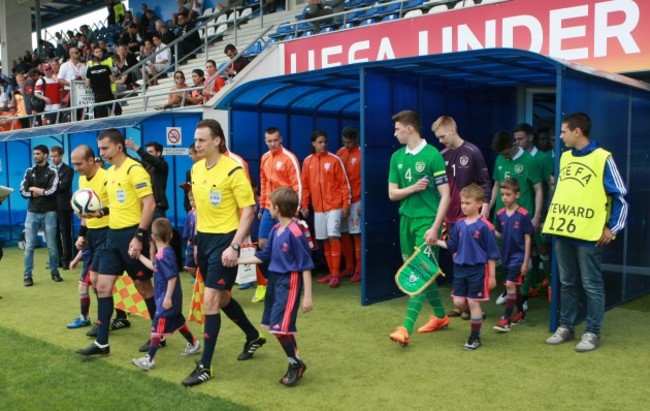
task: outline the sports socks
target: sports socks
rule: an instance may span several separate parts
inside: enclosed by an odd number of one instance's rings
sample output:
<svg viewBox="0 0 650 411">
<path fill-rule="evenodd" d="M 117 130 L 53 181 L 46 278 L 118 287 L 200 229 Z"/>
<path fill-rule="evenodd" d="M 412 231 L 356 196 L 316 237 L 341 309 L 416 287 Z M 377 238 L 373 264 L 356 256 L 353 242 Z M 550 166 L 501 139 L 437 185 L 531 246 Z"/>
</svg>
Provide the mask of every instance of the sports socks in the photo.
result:
<svg viewBox="0 0 650 411">
<path fill-rule="evenodd" d="M 516 300 L 515 303 L 517 310 L 522 313 L 524 312 L 523 304 L 525 300 L 524 297 L 521 292 L 520 286 L 517 286 Z"/>
<path fill-rule="evenodd" d="M 342 234 L 340 239 L 341 243 L 341 250 L 345 264 L 345 268 L 346 272 L 353 271 L 355 267 L 354 262 L 355 247 L 353 239 L 351 235 L 347 234 Z"/>
<path fill-rule="evenodd" d="M 120 309 L 115 309 L 115 318 L 118 319 L 127 319 L 127 315 L 126 312 Z"/>
<path fill-rule="evenodd" d="M 410 335 L 413 331 L 414 325 L 419 315 L 421 308 L 426 297 L 423 292 L 421 294 L 410 296 L 408 300 L 406 317 L 405 318 L 402 325 L 408 332 Z"/>
<path fill-rule="evenodd" d="M 154 359 L 158 349 L 160 346 L 161 339 L 162 335 L 160 334 L 152 334 L 151 337 L 150 342 L 150 346 L 148 351 L 148 355 L 151 361 Z"/>
<path fill-rule="evenodd" d="M 340 238 L 330 238 L 326 242 L 330 244 L 331 256 L 331 262 L 330 271 L 335 277 L 340 277 L 341 253 L 341 243 Z"/>
<path fill-rule="evenodd" d="M 231 297 L 229 303 L 221 309 L 228 317 L 232 321 L 245 333 L 247 341 L 252 341 L 259 338 L 259 332 L 250 322 L 242 308 L 239 304 L 235 299 Z"/>
<path fill-rule="evenodd" d="M 257 264 L 256 267 L 256 277 L 258 286 L 265 286 L 269 283 L 268 282 L 267 278 L 263 275 L 261 264 Z"/>
<path fill-rule="evenodd" d="M 204 348 L 201 359 L 201 365 L 205 368 L 209 369 L 211 367 L 211 363 L 216 345 L 221 325 L 221 317 L 219 313 L 215 314 L 209 314 L 205 316 L 204 333 Z"/>
<path fill-rule="evenodd" d="M 506 306 L 504 316 L 503 318 L 508 319 L 510 319 L 513 313 L 515 305 L 516 305 L 517 294 L 516 292 L 514 293 L 507 293 L 506 298 Z"/>
<path fill-rule="evenodd" d="M 297 343 L 294 335 L 286 334 L 285 335 L 275 334 L 276 337 L 280 343 L 288 358 L 290 364 L 299 364 L 300 360 L 298 354 Z"/>
<path fill-rule="evenodd" d="M 86 292 L 80 293 L 80 311 L 81 315 L 85 318 L 89 318 L 90 302 L 90 297 L 88 291 L 88 290 L 84 291 Z"/>
<path fill-rule="evenodd" d="M 112 295 L 108 297 L 98 298 L 98 332 L 96 342 L 99 344 L 104 345 L 108 344 L 108 336 L 111 316 L 113 311 L 113 299 Z"/>
<path fill-rule="evenodd" d="M 152 297 L 147 298 L 144 300 L 148 310 L 151 318 L 153 319 L 155 317 L 156 311 L 156 305 L 154 296 L 150 296 Z"/>
<path fill-rule="evenodd" d="M 471 328 L 471 337 L 474 338 L 480 338 L 480 333 L 483 322 L 482 316 L 478 318 L 471 318 L 470 322 Z"/>
<path fill-rule="evenodd" d="M 191 344 L 195 344 L 196 343 L 196 339 L 191 332 L 187 324 L 184 324 L 179 330 L 180 334 Z"/>
<path fill-rule="evenodd" d="M 355 272 L 361 272 L 361 236 L 358 234 L 354 234 L 356 235 L 352 235 L 352 237 L 354 242 L 355 252 Z"/>
<path fill-rule="evenodd" d="M 333 274 L 332 269 L 333 266 L 331 254 L 331 245 L 328 239 L 323 241 L 324 249 L 324 254 L 328 268 L 329 268 L 331 274 Z"/>
<path fill-rule="evenodd" d="M 441 301 L 439 289 L 435 281 L 425 289 L 423 293 L 426 297 L 428 302 L 430 303 L 433 308 L 435 316 L 439 318 L 444 318 L 446 314 Z"/>
</svg>

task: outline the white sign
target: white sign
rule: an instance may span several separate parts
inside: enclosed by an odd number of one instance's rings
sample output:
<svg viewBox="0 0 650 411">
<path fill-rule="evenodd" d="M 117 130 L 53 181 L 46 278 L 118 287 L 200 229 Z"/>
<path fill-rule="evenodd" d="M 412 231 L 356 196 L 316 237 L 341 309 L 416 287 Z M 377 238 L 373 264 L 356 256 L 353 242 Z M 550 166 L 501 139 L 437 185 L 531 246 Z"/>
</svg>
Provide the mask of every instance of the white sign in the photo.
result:
<svg viewBox="0 0 650 411">
<path fill-rule="evenodd" d="M 182 144 L 182 135 L 181 128 L 179 127 L 167 127 L 166 129 L 166 133 L 167 145 L 177 146 Z"/>
<path fill-rule="evenodd" d="M 71 102 L 73 106 L 89 106 L 95 104 L 94 94 L 91 88 L 86 86 L 84 81 L 71 81 L 71 87 L 70 85 L 71 93 Z"/>
<path fill-rule="evenodd" d="M 165 147 L 163 150 L 163 155 L 189 155 L 189 148 L 175 147 Z"/>
</svg>

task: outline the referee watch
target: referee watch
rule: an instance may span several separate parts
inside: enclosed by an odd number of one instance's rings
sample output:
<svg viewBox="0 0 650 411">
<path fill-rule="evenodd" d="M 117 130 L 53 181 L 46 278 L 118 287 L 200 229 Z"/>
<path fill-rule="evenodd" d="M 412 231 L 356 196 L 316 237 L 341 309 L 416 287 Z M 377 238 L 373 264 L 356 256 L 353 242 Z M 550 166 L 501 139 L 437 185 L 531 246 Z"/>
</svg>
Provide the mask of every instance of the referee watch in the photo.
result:
<svg viewBox="0 0 650 411">
<path fill-rule="evenodd" d="M 240 244 L 236 243 L 231 243 L 230 246 L 233 250 L 234 249 L 239 255 L 241 248 Z"/>
</svg>

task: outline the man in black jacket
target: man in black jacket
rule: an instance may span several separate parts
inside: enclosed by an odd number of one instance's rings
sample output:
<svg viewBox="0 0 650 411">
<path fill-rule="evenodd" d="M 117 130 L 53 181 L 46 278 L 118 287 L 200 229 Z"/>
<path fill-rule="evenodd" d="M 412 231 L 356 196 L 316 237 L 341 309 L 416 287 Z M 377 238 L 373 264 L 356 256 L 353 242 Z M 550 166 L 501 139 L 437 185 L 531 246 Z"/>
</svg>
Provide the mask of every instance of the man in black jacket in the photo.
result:
<svg viewBox="0 0 650 411">
<path fill-rule="evenodd" d="M 59 146 L 52 146 L 50 157 L 52 165 L 57 172 L 59 182 L 56 193 L 58 230 L 57 231 L 57 246 L 60 258 L 60 266 L 65 270 L 69 269 L 70 263 L 74 257 L 72 237 L 72 219 L 73 211 L 70 202 L 72 195 L 72 184 L 74 173 L 73 169 L 63 161 L 64 149 Z"/>
<path fill-rule="evenodd" d="M 57 204 L 56 191 L 59 185 L 57 171 L 48 164 L 49 149 L 43 145 L 37 145 L 33 150 L 33 155 L 36 166 L 27 169 L 20 187 L 21 195 L 29 200 L 28 208 L 25 223 L 25 229 L 24 286 L 33 286 L 32 272 L 33 268 L 33 256 L 39 229 L 44 229 L 49 256 L 49 267 L 52 279 L 56 282 L 62 281 L 58 270 L 59 258 L 57 247 Z"/>
<path fill-rule="evenodd" d="M 169 207 L 166 195 L 167 182 L 169 170 L 169 166 L 162 156 L 163 150 L 163 146 L 156 142 L 150 142 L 146 144 L 146 150 L 139 146 L 132 140 L 126 140 L 126 147 L 127 147 L 137 152 L 141 159 L 143 164 L 151 176 L 152 188 L 156 206 L 153 215 L 152 221 L 161 217 L 166 217 L 166 211 Z"/>
</svg>

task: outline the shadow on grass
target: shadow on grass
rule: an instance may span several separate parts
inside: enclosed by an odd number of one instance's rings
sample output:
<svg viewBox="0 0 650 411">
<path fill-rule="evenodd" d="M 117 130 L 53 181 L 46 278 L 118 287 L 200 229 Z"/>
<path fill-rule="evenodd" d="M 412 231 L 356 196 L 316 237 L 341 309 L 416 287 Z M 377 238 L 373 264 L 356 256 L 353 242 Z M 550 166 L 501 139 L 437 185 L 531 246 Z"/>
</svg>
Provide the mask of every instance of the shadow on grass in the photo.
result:
<svg viewBox="0 0 650 411">
<path fill-rule="evenodd" d="M 0 410 L 33 410 L 37 409 L 66 410 L 85 408 L 95 410 L 113 410 L 123 408 L 131 408 L 140 410 L 157 409 L 226 410 L 241 411 L 251 409 L 246 407 L 208 395 L 197 393 L 178 384 L 174 384 L 154 377 L 115 366 L 98 358 L 84 358 L 37 339 L 24 336 L 9 329 L 0 327 L 0 357 L 2 361 L 0 376 Z"/>
</svg>

